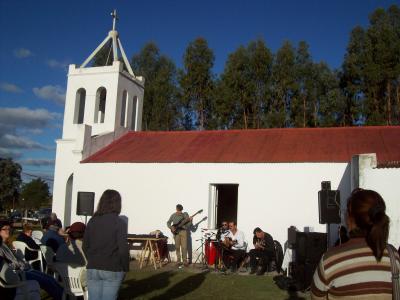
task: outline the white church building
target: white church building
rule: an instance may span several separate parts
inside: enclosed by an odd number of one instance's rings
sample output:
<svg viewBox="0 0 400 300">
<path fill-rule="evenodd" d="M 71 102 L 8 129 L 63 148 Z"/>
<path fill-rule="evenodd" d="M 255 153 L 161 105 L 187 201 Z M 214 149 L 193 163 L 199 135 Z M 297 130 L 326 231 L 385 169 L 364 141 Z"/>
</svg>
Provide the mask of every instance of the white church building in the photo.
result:
<svg viewBox="0 0 400 300">
<path fill-rule="evenodd" d="M 328 226 L 319 224 L 318 195 L 322 181 L 330 181 L 332 188 L 341 191 L 341 216 L 344 221 L 346 200 L 352 189 L 359 187 L 377 190 L 387 203 L 387 213 L 391 219 L 390 242 L 399 248 L 400 242 L 400 181 L 400 126 L 325 128 L 302 128 L 246 130 L 157 132 L 141 131 L 141 125 L 145 80 L 133 73 L 123 49 L 114 25 L 106 38 L 81 66 L 70 65 L 69 69 L 62 137 L 57 142 L 57 147 L 53 196 L 53 209 L 66 226 L 76 221 L 84 221 L 85 217 L 76 214 L 78 192 L 95 192 L 95 205 L 105 189 L 116 189 L 122 196 L 122 215 L 127 216 L 129 233 L 143 234 L 158 229 L 170 236 L 169 243 L 174 243 L 165 223 L 179 202 L 190 215 L 203 208 L 203 213 L 195 217 L 193 223 L 198 224 L 197 230 L 192 232 L 193 252 L 198 248 L 203 228 L 216 229 L 223 220 L 234 220 L 245 234 L 247 240 L 251 245 L 253 228 L 260 227 L 269 233 L 282 244 L 287 240 L 287 228 L 292 225 L 300 229 L 307 226 L 318 232 L 326 232 Z M 112 66 L 86 67 L 92 58 L 110 39 L 113 45 Z M 119 61 L 119 52 L 124 64 Z"/>
</svg>

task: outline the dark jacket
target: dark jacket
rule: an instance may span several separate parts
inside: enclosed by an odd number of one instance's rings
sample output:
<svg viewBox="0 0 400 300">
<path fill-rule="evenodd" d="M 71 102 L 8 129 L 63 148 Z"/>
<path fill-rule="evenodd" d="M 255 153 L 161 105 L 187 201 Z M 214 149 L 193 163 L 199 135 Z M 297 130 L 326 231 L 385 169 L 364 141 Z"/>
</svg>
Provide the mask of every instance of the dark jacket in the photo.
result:
<svg viewBox="0 0 400 300">
<path fill-rule="evenodd" d="M 58 232 L 51 229 L 48 229 L 44 234 L 41 240 L 42 244 L 43 244 L 51 248 L 54 252 L 55 254 L 57 251 L 59 246 L 65 243 L 65 239 L 61 236 L 58 233 Z"/>
<path fill-rule="evenodd" d="M 264 239 L 258 239 L 255 234 L 253 237 L 253 244 L 255 244 L 258 242 L 265 248 L 264 251 L 271 253 L 275 253 L 275 248 L 273 239 L 271 235 L 265 232 L 264 233 Z"/>
<path fill-rule="evenodd" d="M 18 241 L 24 242 L 28 247 L 32 249 L 39 250 L 40 248 L 33 239 L 29 236 L 22 232 L 21 232 L 16 239 Z M 25 255 L 25 260 L 29 261 L 38 258 L 38 252 L 34 252 L 27 249 L 26 248 Z"/>
<path fill-rule="evenodd" d="M 127 240 L 127 224 L 114 213 L 91 217 L 86 228 L 83 243 L 83 250 L 87 259 L 87 269 L 93 269 L 117 272 L 121 271 L 128 272 L 129 270 L 129 252 Z"/>
</svg>

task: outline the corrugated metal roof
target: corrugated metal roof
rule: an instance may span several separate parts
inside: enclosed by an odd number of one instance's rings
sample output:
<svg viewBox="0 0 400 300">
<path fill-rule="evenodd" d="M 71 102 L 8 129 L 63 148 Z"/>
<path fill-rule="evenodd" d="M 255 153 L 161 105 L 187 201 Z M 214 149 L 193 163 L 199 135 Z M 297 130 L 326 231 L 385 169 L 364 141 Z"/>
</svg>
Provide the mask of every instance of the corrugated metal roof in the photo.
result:
<svg viewBox="0 0 400 300">
<path fill-rule="evenodd" d="M 208 131 L 130 132 L 81 162 L 86 163 L 106 163 L 110 162 L 121 163 L 267 163 L 296 162 L 348 162 L 354 154 L 373 153 L 377 154 L 378 163 L 382 163 L 400 160 L 400 126 L 372 126 L 369 127 L 302 128 Z"/>
</svg>

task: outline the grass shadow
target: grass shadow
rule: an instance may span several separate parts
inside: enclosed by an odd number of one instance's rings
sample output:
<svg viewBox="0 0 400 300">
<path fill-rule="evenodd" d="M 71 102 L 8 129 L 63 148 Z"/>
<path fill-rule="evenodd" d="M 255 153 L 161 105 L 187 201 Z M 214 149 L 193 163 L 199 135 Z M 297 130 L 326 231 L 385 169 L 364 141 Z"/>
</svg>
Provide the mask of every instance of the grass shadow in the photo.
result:
<svg viewBox="0 0 400 300">
<path fill-rule="evenodd" d="M 203 273 L 199 273 L 192 276 L 186 278 L 182 280 L 177 283 L 160 295 L 151 298 L 151 300 L 176 299 L 174 298 L 176 298 L 184 296 L 192 292 L 201 286 L 205 279 L 205 274 Z"/>
<path fill-rule="evenodd" d="M 138 280 L 132 279 L 123 282 L 122 286 L 120 290 L 118 299 L 122 300 L 123 299 L 134 299 L 151 292 L 168 287 L 170 283 L 170 279 L 175 273 L 168 271 L 166 272 L 161 272 L 143 279 Z"/>
</svg>

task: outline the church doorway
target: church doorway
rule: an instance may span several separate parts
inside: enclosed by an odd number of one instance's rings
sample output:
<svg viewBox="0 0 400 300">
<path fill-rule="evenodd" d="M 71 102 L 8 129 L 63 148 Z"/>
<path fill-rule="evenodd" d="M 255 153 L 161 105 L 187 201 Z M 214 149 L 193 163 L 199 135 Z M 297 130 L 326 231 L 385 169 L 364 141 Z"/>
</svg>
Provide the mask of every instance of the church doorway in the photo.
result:
<svg viewBox="0 0 400 300">
<path fill-rule="evenodd" d="M 220 228 L 222 221 L 232 221 L 237 222 L 238 194 L 238 184 L 212 184 L 211 187 L 210 211 L 209 214 L 210 221 L 209 228 Z"/>
</svg>

